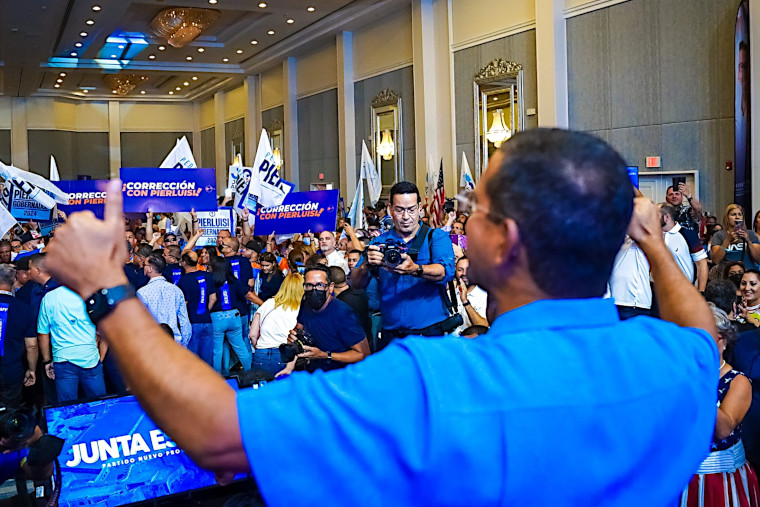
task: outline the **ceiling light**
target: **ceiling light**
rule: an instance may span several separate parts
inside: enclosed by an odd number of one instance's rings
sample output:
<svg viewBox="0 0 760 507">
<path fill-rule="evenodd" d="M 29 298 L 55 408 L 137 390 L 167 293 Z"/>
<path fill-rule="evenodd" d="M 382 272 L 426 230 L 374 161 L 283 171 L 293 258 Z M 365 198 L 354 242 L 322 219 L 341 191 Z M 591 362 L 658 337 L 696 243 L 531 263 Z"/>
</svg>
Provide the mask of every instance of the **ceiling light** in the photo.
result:
<svg viewBox="0 0 760 507">
<path fill-rule="evenodd" d="M 85 23 L 88 25 L 94 25 L 95 23 L 96 22 L 92 19 L 87 19 Z"/>
<path fill-rule="evenodd" d="M 217 4 L 217 0 L 208 0 L 210 4 Z"/>
<path fill-rule="evenodd" d="M 238 54 L 242 54 L 243 52 L 243 50 L 241 49 L 237 49 L 236 52 Z"/>
<path fill-rule="evenodd" d="M 165 46 L 161 45 L 159 47 L 158 45 L 158 49 L 161 51 L 163 51 L 167 48 Z"/>
<path fill-rule="evenodd" d="M 83 31 L 78 34 L 82 37 L 87 37 L 88 33 Z"/>
<path fill-rule="evenodd" d="M 257 45 L 258 43 L 258 41 L 256 40 L 251 40 L 251 44 L 253 45 Z"/>
<path fill-rule="evenodd" d="M 290 18 L 288 18 L 286 22 L 289 24 L 292 24 L 296 21 L 294 19 Z"/>
<path fill-rule="evenodd" d="M 89 91 L 90 90 L 84 89 L 83 88 L 82 93 L 87 94 Z"/>
<path fill-rule="evenodd" d="M 63 81 L 64 80 L 60 78 L 55 81 L 58 83 L 62 83 Z"/>
<path fill-rule="evenodd" d="M 178 91 L 182 90 L 181 89 L 181 87 L 177 86 L 175 89 Z"/>
<path fill-rule="evenodd" d="M 498 148 L 507 140 L 512 136 L 512 132 L 505 124 L 503 111 L 502 109 L 493 110 L 493 119 L 492 124 L 486 133 L 486 137 L 489 142 L 493 143 L 496 148 Z"/>
<path fill-rule="evenodd" d="M 187 56 L 186 59 L 188 61 L 192 61 L 193 59 L 193 57 L 191 56 Z"/>
<path fill-rule="evenodd" d="M 168 44 L 178 48 L 186 45 L 195 39 L 207 28 L 222 16 L 219 11 L 211 9 L 189 8 L 167 8 L 158 13 L 151 22 L 150 26 L 154 35 L 165 40 Z"/>
<path fill-rule="evenodd" d="M 81 42 L 77 42 L 76 44 L 75 42 L 75 47 L 80 48 L 81 48 L 83 44 Z"/>
<path fill-rule="evenodd" d="M 174 91 L 169 91 L 169 93 L 168 91 L 169 95 L 173 95 L 174 93 Z"/>
<path fill-rule="evenodd" d="M 124 45 L 121 44 L 116 47 L 119 49 L 124 49 Z"/>
<path fill-rule="evenodd" d="M 223 58 L 223 62 L 229 62 L 229 58 Z"/>
<path fill-rule="evenodd" d="M 197 76 L 193 76 L 192 79 L 192 80 L 197 81 L 198 79 L 198 77 Z"/>
<path fill-rule="evenodd" d="M 70 56 L 75 57 L 77 56 L 77 52 L 72 52 L 71 51 Z"/>
<path fill-rule="evenodd" d="M 261 8 L 266 8 L 267 6 L 268 5 L 264 2 L 261 2 L 257 5 Z"/>
<path fill-rule="evenodd" d="M 109 58 L 116 59 L 117 57 L 117 55 L 113 54 L 109 56 L 111 57 Z"/>
<path fill-rule="evenodd" d="M 101 7 L 98 5 L 93 5 L 92 8 L 93 11 L 97 12 L 101 10 Z"/>
<path fill-rule="evenodd" d="M 60 72 L 62 73 L 59 73 L 60 78 L 61 77 L 65 77 L 67 74 L 64 72 Z"/>
<path fill-rule="evenodd" d="M 307 7 L 307 11 L 310 12 L 314 12 L 315 10 L 316 9 L 312 6 L 308 6 L 310 7 Z"/>
<path fill-rule="evenodd" d="M 273 30 L 269 30 L 267 33 L 270 35 L 274 35 L 275 33 L 275 31 Z"/>
<path fill-rule="evenodd" d="M 56 88 L 60 88 L 60 84 L 55 84 L 54 87 Z"/>
<path fill-rule="evenodd" d="M 107 74 L 102 78 L 108 87 L 112 89 L 114 94 L 124 96 L 128 94 L 143 82 L 147 80 L 148 76 L 128 73 L 120 73 L 116 74 Z"/>
<path fill-rule="evenodd" d="M 152 60 L 156 58 L 157 57 L 153 54 L 151 54 L 147 57 Z"/>
<path fill-rule="evenodd" d="M 189 86 L 190 83 L 186 81 L 182 84 L 185 86 Z"/>
<path fill-rule="evenodd" d="M 198 48 L 197 50 L 200 54 L 201 53 L 205 52 L 205 49 L 201 47 L 202 48 Z"/>
<path fill-rule="evenodd" d="M 112 90 L 112 94 L 117 94 L 117 90 L 113 89 L 115 90 Z"/>
<path fill-rule="evenodd" d="M 140 94 L 144 94 L 143 95 L 147 93 L 145 92 L 147 91 L 144 90 L 140 91 Z"/>
</svg>

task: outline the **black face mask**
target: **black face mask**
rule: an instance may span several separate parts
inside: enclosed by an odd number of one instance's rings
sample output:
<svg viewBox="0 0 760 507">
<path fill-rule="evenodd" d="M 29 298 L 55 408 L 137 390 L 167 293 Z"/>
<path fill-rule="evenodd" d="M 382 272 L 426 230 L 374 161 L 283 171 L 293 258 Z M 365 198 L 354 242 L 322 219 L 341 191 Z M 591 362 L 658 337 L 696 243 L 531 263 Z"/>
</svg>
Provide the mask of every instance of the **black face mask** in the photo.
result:
<svg viewBox="0 0 760 507">
<path fill-rule="evenodd" d="M 739 288 L 741 283 L 741 280 L 743 276 L 743 274 L 736 273 L 729 276 L 729 280 L 733 282 L 737 288 Z"/>
<path fill-rule="evenodd" d="M 311 290 L 307 290 L 304 292 L 303 301 L 307 306 L 314 310 L 318 310 L 323 307 L 327 300 L 327 291 L 313 289 Z"/>
</svg>

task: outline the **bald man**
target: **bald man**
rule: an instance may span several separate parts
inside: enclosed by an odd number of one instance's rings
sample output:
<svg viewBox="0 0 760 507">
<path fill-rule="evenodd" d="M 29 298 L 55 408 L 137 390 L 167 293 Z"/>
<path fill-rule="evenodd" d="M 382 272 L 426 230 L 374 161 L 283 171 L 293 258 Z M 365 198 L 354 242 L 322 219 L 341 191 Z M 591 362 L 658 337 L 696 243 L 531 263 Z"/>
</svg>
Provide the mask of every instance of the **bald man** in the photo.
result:
<svg viewBox="0 0 760 507">
<path fill-rule="evenodd" d="M 186 273 L 181 276 L 177 285 L 184 294 L 187 305 L 187 310 L 192 329 L 192 335 L 187 347 L 211 366 L 213 359 L 213 328 L 209 310 L 216 300 L 216 296 L 214 292 L 214 283 L 211 274 L 197 269 L 198 255 L 193 251 L 187 251 L 181 256 L 180 264 Z"/>
</svg>

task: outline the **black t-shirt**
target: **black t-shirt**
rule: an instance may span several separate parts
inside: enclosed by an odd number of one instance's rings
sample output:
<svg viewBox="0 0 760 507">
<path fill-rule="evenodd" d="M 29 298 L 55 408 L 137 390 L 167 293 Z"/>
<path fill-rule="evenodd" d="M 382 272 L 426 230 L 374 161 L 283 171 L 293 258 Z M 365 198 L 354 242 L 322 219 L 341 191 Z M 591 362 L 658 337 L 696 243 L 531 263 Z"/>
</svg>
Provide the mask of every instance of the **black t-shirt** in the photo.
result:
<svg viewBox="0 0 760 507">
<path fill-rule="evenodd" d="M 17 290 L 14 296 L 31 307 L 35 315 L 38 316 L 42 299 L 44 295 L 56 288 L 58 288 L 61 284 L 51 278 L 43 285 L 30 280 L 23 286 Z"/>
<path fill-rule="evenodd" d="M 365 338 L 365 332 L 354 310 L 345 303 L 333 298 L 321 312 L 316 312 L 305 305 L 301 305 L 297 320 L 303 327 L 305 332 L 310 334 L 316 345 L 322 351 L 335 353 L 346 352 Z M 344 367 L 345 363 L 333 360 L 322 359 L 310 361 L 308 369 L 312 371 L 316 369 L 330 370 Z"/>
<path fill-rule="evenodd" d="M 247 291 L 253 276 L 252 266 L 250 260 L 240 255 L 237 255 L 225 258 L 233 275 L 240 281 L 242 285 Z M 243 297 L 242 299 L 238 299 L 234 307 L 243 315 L 249 315 L 250 311 L 250 306 L 248 301 Z"/>
<path fill-rule="evenodd" d="M 238 279 L 232 278 L 224 284 L 215 285 L 215 292 L 217 299 L 211 310 L 211 313 L 230 310 L 236 310 L 240 313 L 240 308 L 244 302 L 247 309 L 247 301 L 245 297 L 248 291 L 246 287 Z M 246 315 L 244 312 L 240 315 Z"/>
<path fill-rule="evenodd" d="M 339 294 L 337 298 L 352 308 L 358 317 L 368 339 L 371 337 L 371 322 L 369 310 L 369 305 L 367 295 L 365 291 L 361 289 L 357 289 L 349 287 L 349 288 Z"/>
<path fill-rule="evenodd" d="M 197 271 L 182 275 L 177 285 L 183 292 L 187 305 L 188 316 L 191 324 L 202 323 L 212 323 L 208 307 L 208 302 L 209 296 L 215 292 L 216 288 L 211 274 L 203 271 Z"/>
<path fill-rule="evenodd" d="M 14 297 L 6 294 L 0 294 L 0 319 L 3 355 L 0 359 L 0 373 L 3 383 L 9 383 L 18 382 L 23 379 L 25 348 L 24 337 L 36 337 L 37 316 L 30 306 Z"/>
<path fill-rule="evenodd" d="M 261 282 L 258 296 L 263 301 L 275 296 L 279 290 L 284 280 L 282 273 L 278 270 L 275 270 L 271 275 L 271 279 L 267 280 L 268 276 L 262 273 L 261 276 Z"/>
<path fill-rule="evenodd" d="M 171 264 L 167 264 L 166 268 L 163 270 L 162 274 L 166 280 L 173 284 L 177 285 L 183 273 L 181 266 L 177 263 L 173 263 Z"/>
<path fill-rule="evenodd" d="M 132 263 L 127 263 L 124 268 L 125 274 L 128 280 L 135 290 L 141 288 L 147 284 L 149 279 L 144 273 L 143 269 Z"/>
</svg>

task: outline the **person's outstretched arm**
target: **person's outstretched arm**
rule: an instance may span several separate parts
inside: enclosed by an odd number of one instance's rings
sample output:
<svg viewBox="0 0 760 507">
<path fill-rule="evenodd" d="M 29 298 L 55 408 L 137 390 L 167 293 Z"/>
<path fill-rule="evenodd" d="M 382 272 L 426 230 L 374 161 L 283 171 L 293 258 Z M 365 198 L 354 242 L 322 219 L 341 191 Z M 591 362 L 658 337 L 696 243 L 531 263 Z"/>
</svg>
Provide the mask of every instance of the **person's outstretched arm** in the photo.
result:
<svg viewBox="0 0 760 507">
<path fill-rule="evenodd" d="M 249 466 L 244 452 L 238 420 L 235 393 L 217 373 L 196 356 L 168 338 L 137 298 L 132 298 L 117 305 L 113 312 L 99 322 L 98 329 L 114 355 L 126 382 L 150 417 L 200 466 L 216 472 L 248 472 Z M 122 268 L 126 260 L 126 251 L 123 247 L 122 195 L 120 181 L 111 181 L 109 185 L 105 221 L 98 220 L 91 212 L 73 214 L 65 226 L 59 228 L 49 247 L 48 264 L 52 275 L 85 299 L 98 290 L 128 283 Z"/>
</svg>

